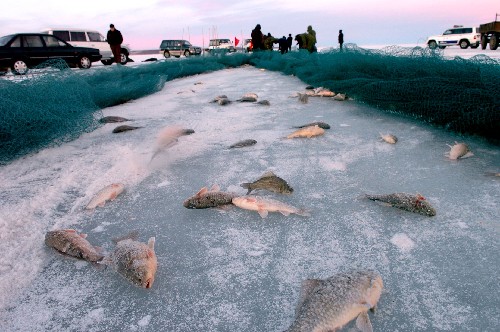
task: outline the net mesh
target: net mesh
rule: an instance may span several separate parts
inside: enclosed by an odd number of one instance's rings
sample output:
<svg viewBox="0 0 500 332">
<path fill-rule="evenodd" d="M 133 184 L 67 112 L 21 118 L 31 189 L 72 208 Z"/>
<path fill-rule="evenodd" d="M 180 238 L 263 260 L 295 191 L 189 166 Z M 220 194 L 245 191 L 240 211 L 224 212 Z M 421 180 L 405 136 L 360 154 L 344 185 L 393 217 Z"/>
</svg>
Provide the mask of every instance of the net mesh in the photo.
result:
<svg viewBox="0 0 500 332">
<path fill-rule="evenodd" d="M 470 59 L 445 59 L 442 51 L 419 48 L 388 47 L 380 50 L 368 50 L 346 43 L 343 50 L 333 49 L 311 54 L 307 52 L 290 52 L 283 55 L 278 52 L 262 52 L 193 57 L 179 61 L 164 61 L 152 62 L 139 66 L 114 66 L 85 70 L 70 70 L 63 61 L 52 60 L 30 70 L 27 75 L 18 76 L 6 75 L 0 78 L 0 163 L 4 164 L 20 156 L 69 141 L 100 126 L 101 109 L 145 96 L 161 90 L 166 82 L 173 79 L 247 64 L 296 76 L 308 84 L 344 93 L 357 100 L 386 111 L 406 114 L 460 133 L 477 134 L 487 138 L 498 144 L 500 138 L 500 62 L 483 55 L 478 55 Z"/>
</svg>

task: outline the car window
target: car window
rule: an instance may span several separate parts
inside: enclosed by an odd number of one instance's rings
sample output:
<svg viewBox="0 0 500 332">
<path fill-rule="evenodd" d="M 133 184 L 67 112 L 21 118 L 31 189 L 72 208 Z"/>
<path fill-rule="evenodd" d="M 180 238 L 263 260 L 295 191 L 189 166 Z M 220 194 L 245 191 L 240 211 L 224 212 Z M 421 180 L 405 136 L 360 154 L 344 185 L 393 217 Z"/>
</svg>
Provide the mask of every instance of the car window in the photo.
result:
<svg viewBox="0 0 500 332">
<path fill-rule="evenodd" d="M 96 32 L 87 32 L 89 39 L 92 42 L 103 42 L 105 41 L 103 36 L 100 33 Z"/>
<path fill-rule="evenodd" d="M 44 47 L 44 46 L 40 37 L 41 36 L 35 35 L 37 36 L 23 36 L 23 46 L 26 47 Z"/>
<path fill-rule="evenodd" d="M 188 41 L 184 41 L 184 45 L 187 46 L 192 46 L 192 44 Z"/>
<path fill-rule="evenodd" d="M 52 36 L 43 36 L 43 38 L 47 47 L 67 47 L 67 44 L 66 44 L 60 40 Z"/>
<path fill-rule="evenodd" d="M 11 40 L 12 36 L 5 36 L 0 38 L 0 46 L 4 46 Z M 17 39 L 20 37 L 15 38 Z M 19 44 L 18 48 L 20 46 Z"/>
<path fill-rule="evenodd" d="M 53 35 L 60 38 L 65 41 L 70 41 L 70 36 L 69 31 L 53 31 Z"/>
<path fill-rule="evenodd" d="M 450 30 L 446 30 L 443 34 L 443 35 L 447 35 L 452 34 L 452 31 Z"/>
<path fill-rule="evenodd" d="M 472 33 L 472 28 L 464 28 L 463 31 L 464 29 L 463 33 Z"/>
<path fill-rule="evenodd" d="M 85 32 L 76 32 L 70 31 L 71 41 L 86 41 L 86 39 Z"/>
</svg>

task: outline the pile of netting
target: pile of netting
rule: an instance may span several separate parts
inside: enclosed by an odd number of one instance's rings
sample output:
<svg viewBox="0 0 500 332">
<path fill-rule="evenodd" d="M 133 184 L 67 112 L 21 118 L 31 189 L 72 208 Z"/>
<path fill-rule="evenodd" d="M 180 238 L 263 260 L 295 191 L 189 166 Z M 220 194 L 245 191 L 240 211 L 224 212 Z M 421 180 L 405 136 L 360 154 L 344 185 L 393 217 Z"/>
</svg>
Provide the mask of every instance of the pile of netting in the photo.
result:
<svg viewBox="0 0 500 332">
<path fill-rule="evenodd" d="M 161 90 L 168 80 L 248 64 L 297 76 L 306 83 L 318 87 L 326 87 L 333 91 L 345 93 L 352 98 L 383 110 L 409 115 L 460 133 L 481 135 L 495 142 L 500 142 L 500 63 L 485 56 L 479 55 L 467 60 L 459 58 L 445 59 L 441 52 L 417 47 L 413 48 L 390 47 L 380 50 L 365 50 L 348 43 L 343 50 L 333 49 L 311 54 L 306 51 L 284 53 L 267 51 L 254 53 L 193 57 L 176 61 L 158 61 L 136 66 L 113 66 L 81 70 L 70 70 L 63 61 L 52 61 L 30 70 L 28 75 L 17 76 L 7 75 L 0 77 L 0 164 L 4 164 L 23 155 L 72 140 L 100 126 L 101 109 L 145 96 Z"/>
</svg>

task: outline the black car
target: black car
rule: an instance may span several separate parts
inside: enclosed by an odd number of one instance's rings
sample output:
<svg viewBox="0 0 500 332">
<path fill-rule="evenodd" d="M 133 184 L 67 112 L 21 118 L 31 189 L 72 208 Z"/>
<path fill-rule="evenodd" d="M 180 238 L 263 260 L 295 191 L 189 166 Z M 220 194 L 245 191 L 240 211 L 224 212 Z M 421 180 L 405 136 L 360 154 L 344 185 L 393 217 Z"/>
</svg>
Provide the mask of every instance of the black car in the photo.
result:
<svg viewBox="0 0 500 332">
<path fill-rule="evenodd" d="M 98 49 L 82 47 L 75 47 L 55 36 L 47 34 L 33 33 L 20 33 L 0 37 L 0 71 L 5 71 L 9 66 L 14 74 L 25 74 L 30 68 L 50 59 L 61 58 L 71 67 L 90 68 L 93 62 L 99 61 L 102 57 Z"/>
</svg>

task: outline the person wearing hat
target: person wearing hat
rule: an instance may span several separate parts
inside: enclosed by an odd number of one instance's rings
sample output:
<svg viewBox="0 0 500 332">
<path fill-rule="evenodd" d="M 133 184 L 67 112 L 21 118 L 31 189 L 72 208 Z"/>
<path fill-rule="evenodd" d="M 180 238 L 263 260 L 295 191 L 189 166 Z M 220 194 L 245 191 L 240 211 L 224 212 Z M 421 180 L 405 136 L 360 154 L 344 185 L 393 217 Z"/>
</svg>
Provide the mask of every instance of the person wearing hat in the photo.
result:
<svg viewBox="0 0 500 332">
<path fill-rule="evenodd" d="M 114 24 L 110 24 L 110 29 L 107 34 L 107 41 L 110 46 L 112 52 L 114 57 L 114 61 L 118 64 L 121 63 L 121 45 L 123 41 L 123 38 L 121 33 L 119 30 L 115 29 Z"/>
</svg>

